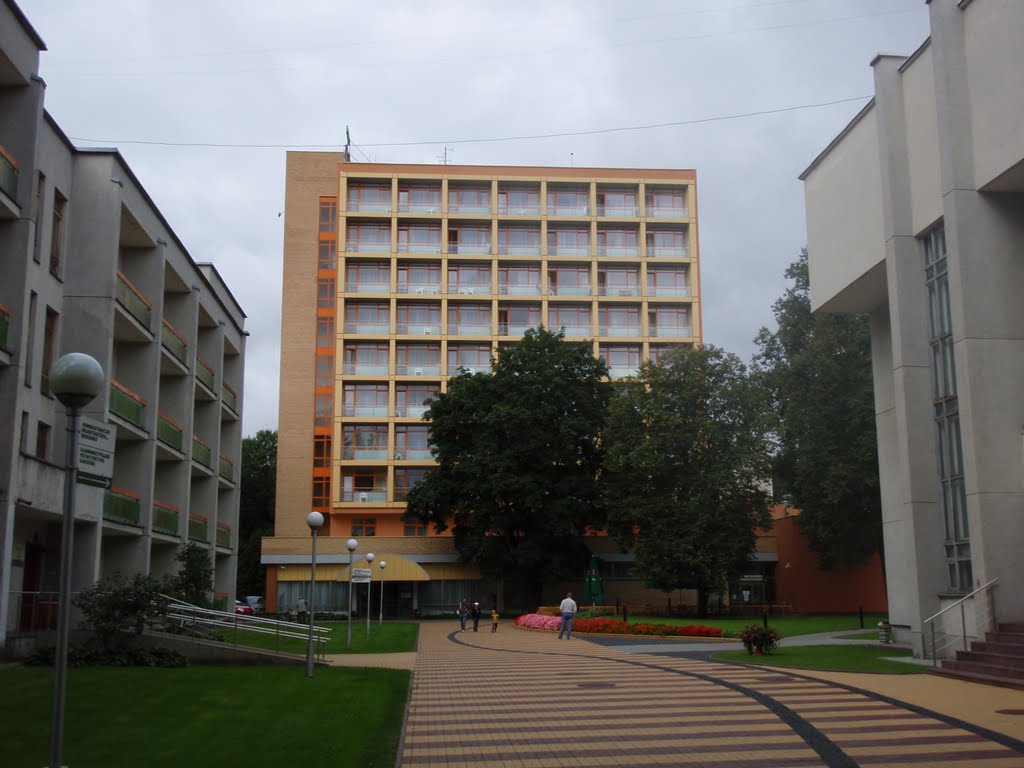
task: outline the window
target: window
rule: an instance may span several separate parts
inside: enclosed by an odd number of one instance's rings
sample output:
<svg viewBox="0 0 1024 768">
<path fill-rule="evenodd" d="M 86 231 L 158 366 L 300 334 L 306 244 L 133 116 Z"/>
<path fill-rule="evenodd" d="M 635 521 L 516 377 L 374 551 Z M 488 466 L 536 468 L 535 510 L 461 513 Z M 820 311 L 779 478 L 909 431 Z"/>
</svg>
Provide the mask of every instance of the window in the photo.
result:
<svg viewBox="0 0 1024 768">
<path fill-rule="evenodd" d="M 395 460 L 414 460 L 431 459 L 429 444 L 429 427 L 425 425 L 397 424 L 395 430 Z"/>
<path fill-rule="evenodd" d="M 40 421 L 37 424 L 36 449 L 35 454 L 38 459 L 45 461 L 49 459 L 51 431 L 51 426 Z"/>
<path fill-rule="evenodd" d="M 547 215 L 587 215 L 589 211 L 589 187 L 585 185 L 559 185 L 549 184 L 547 191 Z"/>
<path fill-rule="evenodd" d="M 425 524 L 406 523 L 404 526 L 403 533 L 404 536 L 427 536 L 427 528 Z"/>
<path fill-rule="evenodd" d="M 441 203 L 441 189 L 439 184 L 407 182 L 399 182 L 399 211 L 406 212 L 440 213 Z"/>
<path fill-rule="evenodd" d="M 486 214 L 490 213 L 490 185 L 460 185 L 450 184 L 449 189 L 449 211 L 455 213 L 471 213 Z"/>
<path fill-rule="evenodd" d="M 388 384 L 345 384 L 344 389 L 344 416 L 387 416 L 388 410 Z"/>
<path fill-rule="evenodd" d="M 20 427 L 20 435 L 19 448 L 22 454 L 28 454 L 28 447 L 30 420 L 30 415 L 28 411 L 23 411 Z"/>
<path fill-rule="evenodd" d="M 391 212 L 391 186 L 389 182 L 350 182 L 348 188 L 348 209 L 352 211 L 362 211 Z"/>
<path fill-rule="evenodd" d="M 533 264 L 512 264 L 499 266 L 498 277 L 499 293 L 509 295 L 521 295 L 538 294 L 540 290 L 540 266 Z"/>
<path fill-rule="evenodd" d="M 314 426 L 330 426 L 333 418 L 333 395 L 316 394 L 314 397 Z"/>
<path fill-rule="evenodd" d="M 580 336 L 588 338 L 592 336 L 591 315 L 591 305 L 562 304 L 550 304 L 548 312 L 548 325 L 552 330 L 556 331 L 563 327 L 565 328 L 566 336 Z"/>
<path fill-rule="evenodd" d="M 351 535 L 355 537 L 371 537 L 376 535 L 376 518 L 352 518 Z"/>
<path fill-rule="evenodd" d="M 319 233 L 335 233 L 337 230 L 337 203 L 335 198 L 331 197 L 320 197 Z"/>
<path fill-rule="evenodd" d="M 686 257 L 688 254 L 685 231 L 681 229 L 655 229 L 648 226 L 646 238 L 647 253 L 649 257 Z"/>
<path fill-rule="evenodd" d="M 474 372 L 489 371 L 491 366 L 491 344 L 450 344 L 447 351 L 448 359 L 448 375 L 458 375 L 460 367 L 472 370 Z"/>
<path fill-rule="evenodd" d="M 320 308 L 334 308 L 336 300 L 336 286 L 334 278 L 318 278 L 317 293 L 317 306 Z"/>
<path fill-rule="evenodd" d="M 346 230 L 346 251 L 353 252 L 385 252 L 390 251 L 390 224 L 386 222 L 357 222 L 349 221 Z"/>
<path fill-rule="evenodd" d="M 396 310 L 396 332 L 402 334 L 412 334 L 423 335 L 440 334 L 441 328 L 441 308 L 440 303 L 419 303 L 406 301 L 397 303 Z"/>
<path fill-rule="evenodd" d="M 639 296 L 639 270 L 633 267 L 602 267 L 598 270 L 598 289 L 600 295 L 615 296 Z"/>
<path fill-rule="evenodd" d="M 400 262 L 398 266 L 397 283 L 397 292 L 402 293 L 425 294 L 434 294 L 440 292 L 441 282 L 440 264 L 436 263 L 406 262 Z"/>
<path fill-rule="evenodd" d="M 490 265 L 485 263 L 467 262 L 455 262 L 449 264 L 448 277 L 448 292 L 471 295 L 476 292 L 483 293 L 490 293 L 491 277 Z"/>
<path fill-rule="evenodd" d="M 426 477 L 427 474 L 430 470 L 423 468 L 395 468 L 395 488 L 394 501 L 405 501 L 409 490 L 416 484 Z"/>
<path fill-rule="evenodd" d="M 601 305 L 598 311 L 599 315 L 600 335 L 605 336 L 636 336 L 641 334 L 640 327 L 639 305 L 614 304 L 612 305 Z"/>
<path fill-rule="evenodd" d="M 390 306 L 388 302 L 358 302 L 348 301 L 345 306 L 345 329 L 347 333 L 385 334 L 389 333 L 389 315 Z"/>
<path fill-rule="evenodd" d="M 685 305 L 657 305 L 651 307 L 648 314 L 649 334 L 657 336 L 691 336 L 689 316 L 689 307 Z"/>
<path fill-rule="evenodd" d="M 318 317 L 316 328 L 316 347 L 335 347 L 335 317 Z"/>
<path fill-rule="evenodd" d="M 590 295 L 590 265 L 579 265 L 560 265 L 549 268 L 548 275 L 548 292 L 553 295 Z"/>
<path fill-rule="evenodd" d="M 405 253 L 411 252 L 416 253 L 441 253 L 441 227 L 439 223 L 410 223 L 400 222 L 398 229 L 398 251 Z"/>
<path fill-rule="evenodd" d="M 674 267 L 660 266 L 656 267 L 650 266 L 647 272 L 647 280 L 648 294 L 652 296 L 689 296 L 688 277 L 688 268 L 684 266 Z"/>
<path fill-rule="evenodd" d="M 508 255 L 540 255 L 540 230 L 538 226 L 500 225 L 498 231 L 498 253 Z"/>
<path fill-rule="evenodd" d="M 639 256 L 638 235 L 638 229 L 615 229 L 600 227 L 597 232 L 598 256 L 627 257 Z"/>
<path fill-rule="evenodd" d="M 346 265 L 346 292 L 388 292 L 390 288 L 390 268 L 388 262 L 377 262 L 349 261 Z"/>
<path fill-rule="evenodd" d="M 950 305 L 947 254 L 944 228 L 941 224 L 922 238 L 928 303 L 933 400 L 942 506 L 945 525 L 945 540 L 944 549 L 949 587 L 953 590 L 965 592 L 972 590 L 973 575 L 964 473 L 952 324 Z"/>
<path fill-rule="evenodd" d="M 490 303 L 482 304 L 472 304 L 450 301 L 448 307 L 448 334 L 475 335 L 491 335 L 491 307 Z"/>
<path fill-rule="evenodd" d="M 549 255 L 588 256 L 590 252 L 589 228 L 583 227 L 563 227 L 549 226 L 547 233 L 547 245 Z"/>
<path fill-rule="evenodd" d="M 396 374 L 403 375 L 440 375 L 440 357 L 441 351 L 440 344 L 412 344 L 398 343 L 396 347 Z"/>
<path fill-rule="evenodd" d="M 331 484 L 329 476 L 318 476 L 313 478 L 312 483 L 312 506 L 317 507 L 328 507 L 330 503 Z"/>
<path fill-rule="evenodd" d="M 606 345 L 602 344 L 599 351 L 599 357 L 605 361 L 613 378 L 636 375 L 640 364 L 640 357 L 641 351 L 639 345 L 628 345 L 618 344 Z"/>
<path fill-rule="evenodd" d="M 63 246 L 64 223 L 67 200 L 58 190 L 54 190 L 50 251 L 50 261 L 49 270 L 52 275 L 59 278 L 61 270 L 61 257 Z"/>
<path fill-rule="evenodd" d="M 596 200 L 598 216 L 634 216 L 638 215 L 637 206 L 637 189 L 630 187 L 599 187 Z"/>
<path fill-rule="evenodd" d="M 387 481 L 386 472 L 380 469 L 358 468 L 353 468 L 342 476 L 342 501 L 349 502 L 383 502 L 387 500 Z"/>
<path fill-rule="evenodd" d="M 334 379 L 334 369 L 335 359 L 333 355 L 319 355 L 316 357 L 315 384 L 316 387 L 329 387 L 333 385 Z"/>
<path fill-rule="evenodd" d="M 337 265 L 337 244 L 335 239 L 331 239 L 321 238 L 319 242 L 318 269 L 323 270 L 335 270 Z"/>
<path fill-rule="evenodd" d="M 396 398 L 395 415 L 399 417 L 409 417 L 420 418 L 427 409 L 425 402 L 439 393 L 439 385 L 434 383 L 425 384 L 400 383 L 396 385 Z M 451 348 L 449 348 L 449 356 L 451 356 Z"/>
<path fill-rule="evenodd" d="M 684 200 L 684 191 L 682 187 L 667 187 L 647 186 L 646 191 L 646 214 L 650 217 L 664 217 L 668 216 L 681 217 L 686 215 Z"/>
<path fill-rule="evenodd" d="M 30 291 L 27 324 L 27 342 L 25 352 L 25 360 L 24 383 L 26 387 L 31 387 L 33 382 L 37 305 L 38 301 L 38 294 L 34 291 Z"/>
<path fill-rule="evenodd" d="M 342 458 L 348 460 L 383 460 L 387 458 L 388 426 L 383 424 L 375 425 L 351 424 L 344 427 L 342 435 L 344 449 Z"/>
<path fill-rule="evenodd" d="M 456 254 L 489 254 L 491 250 L 491 230 L 489 225 L 460 225 L 450 227 L 448 231 L 449 253 Z"/>
<path fill-rule="evenodd" d="M 33 255 L 33 259 L 36 263 L 40 263 L 41 259 L 41 255 L 40 251 L 42 239 L 39 234 L 43 231 L 41 225 L 43 213 L 43 202 L 45 198 L 45 186 L 46 178 L 44 173 L 39 172 L 37 177 L 32 210 L 32 220 L 35 224 L 34 232 L 33 236 L 34 240 L 32 251 Z"/>
<path fill-rule="evenodd" d="M 40 384 L 40 391 L 46 395 L 50 395 L 49 374 L 55 356 L 58 313 L 47 306 L 44 330 L 44 343 Z"/>
<path fill-rule="evenodd" d="M 385 342 L 380 343 L 346 343 L 344 350 L 344 373 L 352 375 L 386 375 L 388 371 L 389 345 Z"/>
<path fill-rule="evenodd" d="M 540 193 L 539 186 L 506 186 L 499 183 L 498 200 L 498 214 L 535 215 L 540 213 Z"/>
<path fill-rule="evenodd" d="M 332 439 L 330 435 L 314 435 L 314 452 L 313 467 L 328 467 L 331 465 L 332 453 Z"/>
<path fill-rule="evenodd" d="M 527 329 L 534 328 L 541 324 L 540 306 L 532 304 L 507 304 L 498 306 L 498 334 L 505 336 L 522 336 Z"/>
</svg>

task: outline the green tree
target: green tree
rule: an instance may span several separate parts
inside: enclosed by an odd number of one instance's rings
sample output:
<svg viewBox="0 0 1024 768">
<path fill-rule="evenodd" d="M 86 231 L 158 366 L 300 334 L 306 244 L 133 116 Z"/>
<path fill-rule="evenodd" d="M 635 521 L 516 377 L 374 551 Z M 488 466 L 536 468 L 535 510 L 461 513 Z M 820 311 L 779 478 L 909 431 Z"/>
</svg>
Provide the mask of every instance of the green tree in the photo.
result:
<svg viewBox="0 0 1024 768">
<path fill-rule="evenodd" d="M 770 525 L 764 484 L 770 473 L 767 406 L 738 357 L 710 345 L 675 350 L 656 364 L 644 363 L 637 378 L 623 382 L 612 400 L 606 430 L 606 490 L 610 528 L 620 543 L 634 552 L 637 570 L 648 586 L 666 591 L 681 588 L 697 588 L 700 614 L 706 616 L 709 592 L 725 587 L 728 578 L 742 574 L 756 546 L 755 528 Z"/>
<path fill-rule="evenodd" d="M 864 316 L 811 313 L 807 252 L 805 248 L 784 273 L 794 284 L 772 305 L 778 330 L 761 329 L 756 339 L 759 351 L 754 360 L 756 375 L 773 403 L 778 444 L 774 470 L 777 494 L 801 509 L 799 524 L 826 569 L 839 562 L 859 563 L 881 549 L 881 509 L 871 361 L 869 320 Z"/>
<path fill-rule="evenodd" d="M 438 532 L 453 528 L 454 542 L 463 561 L 477 563 L 486 577 L 506 579 L 506 588 L 520 589 L 518 600 L 531 607 L 539 603 L 543 582 L 584 573 L 588 555 L 579 537 L 589 530 L 602 528 L 606 521 L 599 501 L 598 480 L 602 459 L 600 436 L 610 392 L 605 363 L 593 357 L 590 344 L 567 343 L 563 336 L 542 328 L 528 331 L 519 343 L 500 349 L 491 374 L 461 374 L 451 379 L 447 391 L 429 401 L 430 437 L 438 467 L 409 491 L 406 519 L 432 523 Z"/>
<path fill-rule="evenodd" d="M 278 432 L 270 430 L 261 430 L 254 435 L 243 439 L 242 446 L 239 522 L 239 542 L 236 590 L 238 595 L 262 595 L 265 588 L 265 568 L 260 564 L 261 538 L 272 534 L 275 519 L 277 444 Z"/>
<path fill-rule="evenodd" d="M 114 573 L 80 592 L 73 600 L 73 604 L 82 611 L 83 623 L 94 631 L 97 639 L 102 647 L 109 650 L 130 635 L 141 635 L 147 626 L 154 626 L 160 623 L 166 613 L 167 600 L 160 595 L 166 586 L 155 578 L 145 574 L 136 574 L 129 580 L 119 573 Z"/>
<path fill-rule="evenodd" d="M 209 549 L 190 541 L 180 549 L 175 557 L 181 566 L 178 573 L 172 581 L 175 597 L 188 603 L 202 607 L 207 607 L 211 604 L 210 595 L 213 589 L 213 578 L 214 570 Z"/>
</svg>

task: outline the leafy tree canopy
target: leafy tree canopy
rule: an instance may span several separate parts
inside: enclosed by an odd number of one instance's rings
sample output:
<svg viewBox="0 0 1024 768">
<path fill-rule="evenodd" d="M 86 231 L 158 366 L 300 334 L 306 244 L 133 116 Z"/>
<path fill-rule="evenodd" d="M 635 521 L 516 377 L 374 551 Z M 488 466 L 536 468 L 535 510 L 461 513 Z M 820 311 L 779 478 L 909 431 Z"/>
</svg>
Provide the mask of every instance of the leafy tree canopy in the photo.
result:
<svg viewBox="0 0 1024 768">
<path fill-rule="evenodd" d="M 491 374 L 461 374 L 451 379 L 447 391 L 432 399 L 424 418 L 430 420 L 430 438 L 438 467 L 409 491 L 406 519 L 432 523 L 439 533 L 452 526 L 455 544 L 463 560 L 478 564 L 487 577 L 518 580 L 529 588 L 527 599 L 538 600 L 542 581 L 570 576 L 585 569 L 587 554 L 577 536 L 606 524 L 598 496 L 598 478 L 602 461 L 600 435 L 611 389 L 604 362 L 593 357 L 590 344 L 567 343 L 563 336 L 542 328 L 528 331 L 519 343 L 500 349 Z"/>
<path fill-rule="evenodd" d="M 175 557 L 180 565 L 180 570 L 171 582 L 175 597 L 196 606 L 209 607 L 211 603 L 210 597 L 213 587 L 214 568 L 209 549 L 192 542 L 189 542 L 179 550 Z"/>
<path fill-rule="evenodd" d="M 242 439 L 239 527 L 239 544 L 236 588 L 238 596 L 263 594 L 265 586 L 265 569 L 260 563 L 261 537 L 272 534 L 275 519 L 276 493 L 277 431 L 261 430 L 253 436 Z"/>
<path fill-rule="evenodd" d="M 858 563 L 881 549 L 881 509 L 871 361 L 869 321 L 862 315 L 811 314 L 807 252 L 805 248 L 784 274 L 794 283 L 773 306 L 778 330 L 761 329 L 755 341 L 760 349 L 753 362 L 759 380 L 770 396 L 775 414 L 778 445 L 774 474 L 779 495 L 786 495 L 802 511 L 798 522 L 826 569 L 839 562 Z"/>
<path fill-rule="evenodd" d="M 706 614 L 708 591 L 723 587 L 727 578 L 742 573 L 756 545 L 755 528 L 770 525 L 764 483 L 770 473 L 767 405 L 737 357 L 711 345 L 672 351 L 656 365 L 645 363 L 636 379 L 623 382 L 611 403 L 606 430 L 607 504 L 611 528 L 622 545 L 634 549 L 637 571 L 651 587 L 666 590 L 697 586 L 701 612 Z"/>
</svg>

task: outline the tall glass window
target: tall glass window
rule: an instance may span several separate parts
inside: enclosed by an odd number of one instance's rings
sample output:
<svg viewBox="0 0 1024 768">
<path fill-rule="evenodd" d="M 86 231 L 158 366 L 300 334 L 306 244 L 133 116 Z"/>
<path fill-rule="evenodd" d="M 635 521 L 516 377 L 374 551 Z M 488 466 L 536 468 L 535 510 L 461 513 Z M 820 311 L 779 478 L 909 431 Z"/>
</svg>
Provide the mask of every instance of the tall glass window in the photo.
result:
<svg viewBox="0 0 1024 768">
<path fill-rule="evenodd" d="M 949 291 L 946 244 L 943 225 L 939 225 L 922 238 L 929 318 L 933 399 L 933 411 L 937 429 L 936 435 L 939 460 L 942 505 L 945 527 L 945 542 L 944 549 L 949 587 L 957 591 L 970 591 L 973 581 L 963 464 Z"/>
</svg>

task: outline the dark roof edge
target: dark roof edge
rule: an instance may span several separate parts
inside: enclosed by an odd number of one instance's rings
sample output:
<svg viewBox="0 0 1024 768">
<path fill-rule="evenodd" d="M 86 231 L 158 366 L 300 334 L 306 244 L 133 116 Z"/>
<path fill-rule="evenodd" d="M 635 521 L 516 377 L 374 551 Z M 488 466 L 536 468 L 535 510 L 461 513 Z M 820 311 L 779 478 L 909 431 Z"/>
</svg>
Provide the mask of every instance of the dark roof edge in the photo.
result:
<svg viewBox="0 0 1024 768">
<path fill-rule="evenodd" d="M 48 50 L 47 46 L 20 8 L 13 0 L 3 0 L 22 26 L 27 34 L 31 37 L 39 50 L 44 51 Z"/>
<path fill-rule="evenodd" d="M 239 313 L 244 319 L 248 317 L 216 267 L 214 263 L 210 262 L 196 262 L 197 267 L 207 267 L 211 269 L 216 276 L 219 283 L 219 287 L 225 292 L 237 309 Z M 240 332 L 244 329 L 239 328 Z"/>
</svg>

